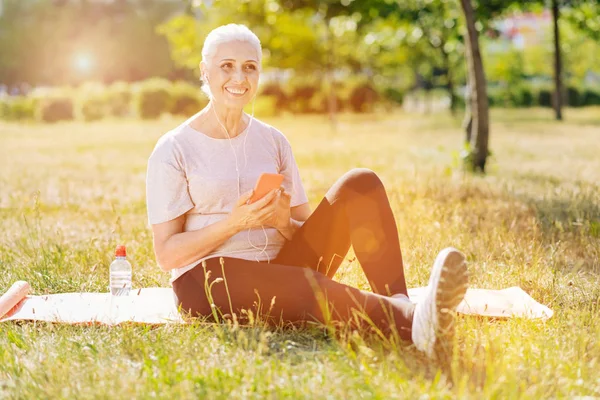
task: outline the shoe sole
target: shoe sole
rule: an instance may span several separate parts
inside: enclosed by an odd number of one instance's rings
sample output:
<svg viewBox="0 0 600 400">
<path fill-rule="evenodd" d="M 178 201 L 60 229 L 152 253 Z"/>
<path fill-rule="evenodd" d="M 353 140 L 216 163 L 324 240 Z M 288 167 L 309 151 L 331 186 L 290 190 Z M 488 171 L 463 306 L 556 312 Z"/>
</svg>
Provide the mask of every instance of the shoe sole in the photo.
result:
<svg viewBox="0 0 600 400">
<path fill-rule="evenodd" d="M 434 346 L 434 352 L 442 362 L 446 363 L 451 359 L 455 333 L 455 329 L 454 325 L 456 308 L 464 298 L 468 287 L 468 275 L 465 257 L 462 253 L 455 249 L 451 248 L 447 250 L 441 271 L 436 292 L 436 308 L 438 324 Z"/>
</svg>

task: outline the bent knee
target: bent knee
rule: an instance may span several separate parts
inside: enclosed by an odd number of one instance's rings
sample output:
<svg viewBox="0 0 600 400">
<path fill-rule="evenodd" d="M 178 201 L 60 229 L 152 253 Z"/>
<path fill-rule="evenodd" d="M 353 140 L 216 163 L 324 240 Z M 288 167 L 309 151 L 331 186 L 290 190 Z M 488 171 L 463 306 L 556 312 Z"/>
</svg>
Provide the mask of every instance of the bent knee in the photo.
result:
<svg viewBox="0 0 600 400">
<path fill-rule="evenodd" d="M 342 178 L 344 187 L 356 193 L 369 193 L 378 188 L 382 187 L 383 183 L 377 174 L 373 171 L 367 168 L 354 168 L 346 173 Z"/>
</svg>

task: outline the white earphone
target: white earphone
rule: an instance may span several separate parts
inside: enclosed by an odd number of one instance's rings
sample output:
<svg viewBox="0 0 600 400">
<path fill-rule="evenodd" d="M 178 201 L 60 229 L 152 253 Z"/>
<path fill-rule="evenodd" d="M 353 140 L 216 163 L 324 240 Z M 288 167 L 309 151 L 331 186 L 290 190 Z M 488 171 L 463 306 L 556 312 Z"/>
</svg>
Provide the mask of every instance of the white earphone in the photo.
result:
<svg viewBox="0 0 600 400">
<path fill-rule="evenodd" d="M 212 107 L 211 107 L 219 124 L 225 132 L 228 138 L 228 142 L 234 155 L 236 173 L 237 175 L 237 184 L 238 200 L 241 195 L 240 188 L 240 173 L 237 156 L 231 140 L 232 139 L 227 129 L 220 120 L 216 111 L 216 109 L 213 102 Z M 263 248 L 258 247 L 253 244 L 250 239 L 250 229 L 247 230 L 247 239 L 249 244 L 255 249 L 261 252 L 254 258 L 258 262 L 258 257 L 264 253 L 267 258 L 267 262 L 270 262 L 270 258 L 266 250 L 268 246 L 268 236 L 266 232 L 265 227 L 261 225 L 262 230 L 265 237 L 265 243 Z M 256 96 L 256 92 L 252 100 L 252 112 L 247 128 L 240 134 L 246 133 L 246 137 L 244 138 L 243 149 L 245 163 L 244 164 L 244 169 L 247 165 L 246 142 L 249 135 L 249 131 L 254 115 L 254 103 Z M 209 83 L 208 75 L 204 73 L 204 82 Z M 211 101 L 213 100 L 212 93 L 211 94 Z"/>
</svg>

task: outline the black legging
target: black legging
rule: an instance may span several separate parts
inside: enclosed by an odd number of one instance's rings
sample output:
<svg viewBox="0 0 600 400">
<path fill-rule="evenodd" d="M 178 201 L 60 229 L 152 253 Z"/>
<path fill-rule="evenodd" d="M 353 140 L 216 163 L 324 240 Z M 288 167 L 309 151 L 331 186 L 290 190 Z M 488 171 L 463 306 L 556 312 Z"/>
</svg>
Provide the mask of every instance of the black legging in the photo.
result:
<svg viewBox="0 0 600 400">
<path fill-rule="evenodd" d="M 312 320 L 321 322 L 348 323 L 357 326 L 373 325 L 385 333 L 396 330 L 404 340 L 410 340 L 414 307 L 407 299 L 387 297 L 393 294 L 407 294 L 401 253 L 395 221 L 383 184 L 375 173 L 367 169 L 353 169 L 336 182 L 307 221 L 295 233 L 292 239 L 286 242 L 276 258 L 270 263 L 224 257 L 222 265 L 218 257 L 207 260 L 205 266 L 198 265 L 175 280 L 172 285 L 181 310 L 196 316 L 210 316 L 235 313 L 239 320 L 249 319 L 248 309 L 272 323 L 288 322 L 296 324 Z M 351 244 L 374 293 L 367 292 L 331 280 L 349 250 Z M 211 286 L 208 300 L 206 286 L 219 278 L 223 278 Z"/>
</svg>

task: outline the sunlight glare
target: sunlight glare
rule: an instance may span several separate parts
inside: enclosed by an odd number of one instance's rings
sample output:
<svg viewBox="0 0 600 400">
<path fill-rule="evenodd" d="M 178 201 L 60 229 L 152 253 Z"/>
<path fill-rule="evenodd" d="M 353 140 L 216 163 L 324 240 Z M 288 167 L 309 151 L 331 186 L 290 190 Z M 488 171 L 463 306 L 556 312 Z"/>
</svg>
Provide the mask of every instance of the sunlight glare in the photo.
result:
<svg viewBox="0 0 600 400">
<path fill-rule="evenodd" d="M 90 72 L 93 66 L 93 59 L 91 55 L 87 53 L 79 53 L 75 55 L 74 60 L 74 65 L 77 70 L 84 73 Z"/>
</svg>

